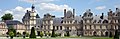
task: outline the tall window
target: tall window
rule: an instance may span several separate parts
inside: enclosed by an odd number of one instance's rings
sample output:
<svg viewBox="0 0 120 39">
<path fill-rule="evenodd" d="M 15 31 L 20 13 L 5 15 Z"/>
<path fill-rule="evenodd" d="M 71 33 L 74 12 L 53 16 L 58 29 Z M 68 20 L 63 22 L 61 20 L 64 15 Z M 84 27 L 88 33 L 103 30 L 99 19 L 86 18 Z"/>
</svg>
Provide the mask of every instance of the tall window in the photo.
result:
<svg viewBox="0 0 120 39">
<path fill-rule="evenodd" d="M 108 26 L 106 24 L 106 29 L 108 29 Z"/>
<path fill-rule="evenodd" d="M 60 26 L 60 30 L 62 30 L 62 26 Z"/>
<path fill-rule="evenodd" d="M 90 28 L 91 30 L 91 26 L 90 24 Z"/>
<path fill-rule="evenodd" d="M 44 26 L 44 29 L 46 29 L 46 26 Z"/>
<path fill-rule="evenodd" d="M 102 25 L 100 25 L 100 29 L 102 29 Z"/>
<path fill-rule="evenodd" d="M 50 26 L 48 26 L 48 29 L 50 29 Z"/>
<path fill-rule="evenodd" d="M 67 27 L 67 30 L 69 30 L 69 27 Z"/>
<path fill-rule="evenodd" d="M 72 23 L 72 21 L 69 22 Z"/>
<path fill-rule="evenodd" d="M 85 24 L 86 22 L 88 20 L 85 20 Z"/>
<path fill-rule="evenodd" d="M 59 26 L 57 26 L 57 31 L 59 28 Z"/>
<path fill-rule="evenodd" d="M 101 20 L 99 20 L 98 23 L 101 23 Z"/>
<path fill-rule="evenodd" d="M 116 26 L 115 24 L 115 28 L 116 30 Z"/>
<path fill-rule="evenodd" d="M 85 28 L 86 30 L 86 26 L 85 24 Z"/>
<path fill-rule="evenodd" d="M 55 26 L 53 26 L 53 29 L 55 29 Z"/>
<path fill-rule="evenodd" d="M 96 23 L 96 21 L 95 19 L 93 23 Z"/>
<path fill-rule="evenodd" d="M 94 24 L 94 29 L 96 29 L 96 26 Z"/>
</svg>

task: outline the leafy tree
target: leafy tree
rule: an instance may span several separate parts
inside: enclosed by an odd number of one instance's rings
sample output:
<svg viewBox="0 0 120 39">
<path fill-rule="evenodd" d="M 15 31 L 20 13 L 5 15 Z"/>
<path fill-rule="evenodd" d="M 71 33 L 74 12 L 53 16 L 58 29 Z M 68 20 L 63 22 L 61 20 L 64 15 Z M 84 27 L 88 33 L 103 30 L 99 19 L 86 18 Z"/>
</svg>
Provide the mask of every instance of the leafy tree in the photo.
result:
<svg viewBox="0 0 120 39">
<path fill-rule="evenodd" d="M 30 38 L 36 38 L 35 30 L 33 26 L 31 30 Z"/>
<path fill-rule="evenodd" d="M 52 32 L 52 36 L 50 37 L 55 37 L 56 36 L 55 33 L 55 29 L 53 28 Z"/>
<path fill-rule="evenodd" d="M 23 32 L 23 38 L 27 37 L 26 36 L 26 32 Z"/>
<path fill-rule="evenodd" d="M 17 37 L 21 36 L 21 33 L 19 32 L 17 32 L 16 36 L 17 34 Z"/>
<path fill-rule="evenodd" d="M 111 39 L 112 35 L 112 32 L 110 32 L 109 36 Z"/>
<path fill-rule="evenodd" d="M 53 35 L 51 34 L 53 33 L 49 33 L 49 36 Z"/>
<path fill-rule="evenodd" d="M 9 32 L 6 32 L 7 37 L 6 35 L 7 39 L 9 36 Z"/>
<path fill-rule="evenodd" d="M 9 32 L 9 35 L 11 39 L 13 39 L 14 34 L 11 30 L 11 32 Z"/>
<path fill-rule="evenodd" d="M 119 39 L 119 34 L 117 29 L 115 32 L 114 39 Z"/>
<path fill-rule="evenodd" d="M 61 34 L 60 33 L 56 33 L 56 36 L 61 36 Z"/>
<path fill-rule="evenodd" d="M 26 37 L 30 36 L 29 35 L 29 33 L 26 33 Z"/>
<path fill-rule="evenodd" d="M 43 32 L 40 32 L 40 37 L 43 37 Z"/>
<path fill-rule="evenodd" d="M 6 14 L 1 17 L 3 21 L 4 20 L 13 20 L 13 15 L 9 13 Z"/>
<path fill-rule="evenodd" d="M 8 27 L 8 32 L 13 32 L 15 37 L 16 35 L 16 30 L 11 26 Z"/>
<path fill-rule="evenodd" d="M 68 37 L 69 35 L 70 37 L 69 31 L 66 32 Z"/>
</svg>

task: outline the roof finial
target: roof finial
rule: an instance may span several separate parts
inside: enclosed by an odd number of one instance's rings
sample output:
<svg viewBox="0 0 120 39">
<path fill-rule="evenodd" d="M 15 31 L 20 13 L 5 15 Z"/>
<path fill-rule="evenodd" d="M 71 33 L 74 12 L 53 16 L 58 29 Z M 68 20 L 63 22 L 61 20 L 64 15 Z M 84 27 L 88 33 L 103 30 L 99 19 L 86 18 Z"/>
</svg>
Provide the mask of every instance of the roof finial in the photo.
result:
<svg viewBox="0 0 120 39">
<path fill-rule="evenodd" d="M 31 9 L 32 7 L 32 12 L 35 8 L 34 4 L 35 2 L 35 0 L 33 0 L 33 3 Z"/>
<path fill-rule="evenodd" d="M 35 7 L 33 3 L 31 9 L 32 7 L 32 11 L 34 11 Z"/>
</svg>

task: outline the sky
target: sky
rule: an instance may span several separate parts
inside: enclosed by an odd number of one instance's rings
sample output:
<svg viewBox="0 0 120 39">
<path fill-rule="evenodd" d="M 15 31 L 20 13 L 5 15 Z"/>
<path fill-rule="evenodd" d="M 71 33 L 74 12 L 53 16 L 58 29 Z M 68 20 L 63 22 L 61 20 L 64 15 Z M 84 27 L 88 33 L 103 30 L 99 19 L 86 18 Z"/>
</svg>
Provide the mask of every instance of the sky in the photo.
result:
<svg viewBox="0 0 120 39">
<path fill-rule="evenodd" d="M 0 0 L 0 17 L 7 13 L 9 13 L 13 14 L 14 20 L 18 20 L 21 21 L 22 19 L 22 18 L 26 12 L 26 10 L 31 10 L 31 7 L 33 3 L 35 7 L 35 9 L 37 14 L 39 14 L 40 18 L 43 18 L 44 14 L 49 13 L 52 15 L 55 15 L 57 17 L 63 17 L 63 10 L 65 9 L 73 11 L 71 10 L 74 9 L 75 9 L 75 14 L 76 16 L 83 15 L 83 14 L 86 10 L 91 9 L 91 12 L 95 15 L 101 15 L 101 13 L 105 13 L 103 14 L 107 15 L 108 10 L 111 9 L 114 11 L 115 11 L 115 8 L 120 8 L 120 0 Z"/>
</svg>

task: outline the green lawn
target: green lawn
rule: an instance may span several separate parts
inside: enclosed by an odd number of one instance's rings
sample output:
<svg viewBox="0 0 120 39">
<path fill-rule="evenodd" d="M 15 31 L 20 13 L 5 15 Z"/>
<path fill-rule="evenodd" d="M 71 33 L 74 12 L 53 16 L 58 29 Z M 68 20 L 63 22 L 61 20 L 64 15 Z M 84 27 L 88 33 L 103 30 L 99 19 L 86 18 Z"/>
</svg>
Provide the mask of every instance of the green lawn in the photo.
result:
<svg viewBox="0 0 120 39">
<path fill-rule="evenodd" d="M 31 38 L 25 37 L 27 38 L 17 37 L 12 38 L 15 39 L 112 39 L 114 38 L 104 37 L 58 37 L 52 38 L 54 37 L 46 38 L 47 37 L 39 38 L 41 37 L 35 38 Z M 9 39 L 6 37 L 0 37 L 0 39 Z"/>
<path fill-rule="evenodd" d="M 23 38 L 25 39 L 112 39 L 114 38 L 104 37 L 56 37 L 54 38 Z M 18 39 L 23 39 L 22 37 Z"/>
<path fill-rule="evenodd" d="M 93 39 L 112 39 L 114 38 L 104 37 L 93 37 Z"/>
</svg>

